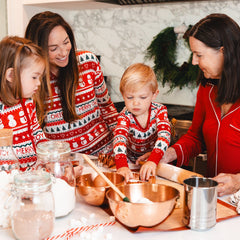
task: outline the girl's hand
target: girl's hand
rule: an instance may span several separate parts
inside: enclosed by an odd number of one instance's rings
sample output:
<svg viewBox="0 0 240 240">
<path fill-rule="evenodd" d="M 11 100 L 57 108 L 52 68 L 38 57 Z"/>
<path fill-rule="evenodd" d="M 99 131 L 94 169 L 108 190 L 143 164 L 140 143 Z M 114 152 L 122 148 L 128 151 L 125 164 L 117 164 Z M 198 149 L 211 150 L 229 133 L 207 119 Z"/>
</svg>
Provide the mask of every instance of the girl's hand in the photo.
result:
<svg viewBox="0 0 240 240">
<path fill-rule="evenodd" d="M 156 170 L 157 166 L 154 162 L 150 161 L 148 161 L 141 167 L 140 172 L 140 179 L 143 180 L 149 180 L 150 176 L 155 176 L 156 174 Z"/>
<path fill-rule="evenodd" d="M 118 169 L 117 172 L 119 174 L 123 175 L 125 178 L 125 182 L 129 182 L 128 181 L 133 178 L 133 175 L 131 171 L 128 167 L 122 167 Z"/>
<path fill-rule="evenodd" d="M 213 180 L 217 181 L 219 184 L 217 189 L 218 193 L 218 196 L 221 196 L 235 193 L 236 192 L 240 189 L 240 174 L 232 174 L 220 173 L 220 174 L 213 178 Z"/>
</svg>

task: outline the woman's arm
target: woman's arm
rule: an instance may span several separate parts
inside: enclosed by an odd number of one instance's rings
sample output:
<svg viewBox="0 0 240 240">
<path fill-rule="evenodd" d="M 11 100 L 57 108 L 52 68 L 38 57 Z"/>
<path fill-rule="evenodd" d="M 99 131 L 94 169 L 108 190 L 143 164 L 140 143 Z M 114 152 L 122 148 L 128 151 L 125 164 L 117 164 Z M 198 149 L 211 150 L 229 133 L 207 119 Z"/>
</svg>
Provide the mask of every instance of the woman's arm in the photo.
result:
<svg viewBox="0 0 240 240">
<path fill-rule="evenodd" d="M 205 100 L 208 96 L 207 95 L 208 91 L 205 90 L 203 86 L 200 86 L 197 95 L 197 99 L 196 103 L 193 117 L 192 124 L 187 133 L 180 138 L 175 144 L 171 146 L 175 151 L 177 155 L 177 166 L 188 165 L 190 159 L 196 156 L 200 153 L 201 153 L 202 149 L 203 140 L 202 129 L 205 117 Z M 170 159 L 165 159 L 167 163 Z M 169 155 L 169 157 L 172 156 L 174 155 Z M 166 158 L 168 157 L 167 155 L 166 154 Z"/>
<path fill-rule="evenodd" d="M 95 55 L 93 54 L 94 61 L 96 61 L 95 76 L 94 84 L 95 92 L 98 104 L 101 111 L 102 116 L 104 120 L 107 124 L 109 126 L 110 130 L 114 129 L 117 123 L 118 112 L 117 111 L 112 101 L 108 91 L 107 86 L 104 79 L 100 64 Z"/>
</svg>

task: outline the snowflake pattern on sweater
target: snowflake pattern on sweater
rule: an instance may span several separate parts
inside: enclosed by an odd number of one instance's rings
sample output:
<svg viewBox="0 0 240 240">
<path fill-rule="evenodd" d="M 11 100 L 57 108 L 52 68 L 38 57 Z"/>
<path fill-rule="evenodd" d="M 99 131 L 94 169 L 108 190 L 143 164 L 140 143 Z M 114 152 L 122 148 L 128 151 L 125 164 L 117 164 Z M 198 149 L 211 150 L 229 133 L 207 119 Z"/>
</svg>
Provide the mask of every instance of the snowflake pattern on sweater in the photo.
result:
<svg viewBox="0 0 240 240">
<path fill-rule="evenodd" d="M 77 112 L 81 119 L 75 121 L 70 124 L 64 121 L 62 112 L 62 108 L 59 93 L 59 89 L 57 85 L 57 77 L 53 75 L 51 77 L 51 84 L 53 95 L 53 108 L 50 110 L 50 101 L 48 100 L 49 111 L 45 119 L 45 124 L 44 131 L 47 138 L 54 140 L 60 140 L 69 142 L 72 151 L 96 155 L 101 152 L 104 153 L 112 153 L 113 145 L 113 130 L 117 122 L 118 113 L 110 97 L 105 83 L 100 65 L 98 60 L 94 54 L 88 51 L 82 51 L 77 53 L 77 57 L 79 64 L 79 83 L 76 92 L 76 96 L 75 100 Z"/>
<path fill-rule="evenodd" d="M 134 115 L 125 108 L 121 112 L 118 118 L 118 122 L 114 134 L 114 152 L 116 164 L 117 169 L 128 166 L 128 161 L 135 162 L 137 158 L 148 152 L 152 152 L 151 153 L 147 161 L 152 161 L 158 164 L 168 147 L 170 143 L 171 133 L 170 124 L 168 118 L 167 110 L 165 106 L 159 103 L 153 102 L 150 107 L 148 121 L 146 128 L 142 128 L 138 123 L 138 122 Z"/>
<path fill-rule="evenodd" d="M 0 128 L 8 128 L 13 130 L 13 149 L 16 155 L 19 160 L 20 165 L 20 169 L 23 171 L 27 170 L 33 167 L 37 160 L 36 153 L 36 147 L 38 143 L 42 141 L 46 141 L 45 135 L 40 127 L 36 116 L 36 112 L 35 105 L 32 99 L 23 99 L 22 101 L 15 105 L 11 107 L 4 105 L 0 99 Z"/>
</svg>

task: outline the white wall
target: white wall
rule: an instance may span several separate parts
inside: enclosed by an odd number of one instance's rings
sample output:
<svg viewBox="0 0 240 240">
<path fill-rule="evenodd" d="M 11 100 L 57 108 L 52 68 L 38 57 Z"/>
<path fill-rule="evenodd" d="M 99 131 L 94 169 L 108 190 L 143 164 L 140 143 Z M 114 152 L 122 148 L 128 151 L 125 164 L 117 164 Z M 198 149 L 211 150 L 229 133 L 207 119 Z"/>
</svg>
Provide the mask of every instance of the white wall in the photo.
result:
<svg viewBox="0 0 240 240">
<path fill-rule="evenodd" d="M 7 21 L 6 0 L 0 0 L 0 21 L 1 25 L 0 30 L 0 40 L 7 35 Z"/>
</svg>

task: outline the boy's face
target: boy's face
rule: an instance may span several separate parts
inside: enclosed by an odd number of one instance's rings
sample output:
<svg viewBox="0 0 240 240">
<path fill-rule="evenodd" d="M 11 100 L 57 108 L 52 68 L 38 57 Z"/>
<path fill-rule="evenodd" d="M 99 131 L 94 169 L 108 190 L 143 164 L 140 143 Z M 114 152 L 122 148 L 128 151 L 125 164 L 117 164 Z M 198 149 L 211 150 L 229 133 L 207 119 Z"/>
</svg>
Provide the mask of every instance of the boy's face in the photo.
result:
<svg viewBox="0 0 240 240">
<path fill-rule="evenodd" d="M 126 108 L 136 117 L 138 117 L 142 115 L 148 114 L 148 111 L 152 101 L 155 99 L 158 93 L 158 89 L 154 94 L 152 91 L 150 87 L 149 86 L 145 86 L 140 89 L 135 91 L 133 91 L 125 90 L 123 94 L 123 100 L 124 98 Z"/>
</svg>

